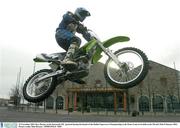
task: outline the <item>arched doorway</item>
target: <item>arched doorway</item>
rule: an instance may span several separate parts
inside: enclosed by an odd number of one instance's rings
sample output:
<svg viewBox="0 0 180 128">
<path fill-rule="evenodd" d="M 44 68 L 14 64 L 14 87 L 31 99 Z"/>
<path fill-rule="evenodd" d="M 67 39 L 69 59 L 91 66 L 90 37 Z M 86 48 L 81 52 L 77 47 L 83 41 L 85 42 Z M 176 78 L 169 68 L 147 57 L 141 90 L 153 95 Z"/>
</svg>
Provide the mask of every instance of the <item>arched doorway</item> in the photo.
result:
<svg viewBox="0 0 180 128">
<path fill-rule="evenodd" d="M 167 96 L 166 100 L 167 106 L 167 112 L 174 112 L 175 109 L 177 109 L 178 103 L 178 101 L 176 97 L 172 95 L 168 96 Z"/>
<path fill-rule="evenodd" d="M 147 112 L 150 111 L 149 102 L 149 98 L 145 96 L 141 96 L 139 99 L 139 111 L 143 112 Z"/>
<path fill-rule="evenodd" d="M 160 96 L 155 96 L 152 100 L 153 107 L 153 111 L 156 112 L 163 112 L 163 107 L 164 109 L 163 102 L 163 98 Z"/>
<path fill-rule="evenodd" d="M 64 100 L 62 96 L 58 96 L 56 100 L 56 108 L 59 109 L 63 109 L 64 104 Z"/>
<path fill-rule="evenodd" d="M 51 96 L 47 98 L 46 101 L 46 108 L 49 109 L 53 109 L 54 101 L 54 100 L 52 96 Z"/>
</svg>

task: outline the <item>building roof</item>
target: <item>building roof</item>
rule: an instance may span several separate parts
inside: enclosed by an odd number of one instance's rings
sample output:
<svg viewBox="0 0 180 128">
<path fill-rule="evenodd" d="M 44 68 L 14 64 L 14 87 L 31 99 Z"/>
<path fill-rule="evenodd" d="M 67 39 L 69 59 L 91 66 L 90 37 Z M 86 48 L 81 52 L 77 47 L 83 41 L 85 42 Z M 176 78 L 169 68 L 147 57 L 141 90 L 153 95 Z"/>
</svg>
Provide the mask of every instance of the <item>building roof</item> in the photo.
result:
<svg viewBox="0 0 180 128">
<path fill-rule="evenodd" d="M 161 66 L 167 68 L 174 70 L 178 72 L 180 72 L 180 71 L 173 68 L 167 66 L 154 61 L 150 60 L 149 59 L 150 64 L 156 64 Z"/>
</svg>

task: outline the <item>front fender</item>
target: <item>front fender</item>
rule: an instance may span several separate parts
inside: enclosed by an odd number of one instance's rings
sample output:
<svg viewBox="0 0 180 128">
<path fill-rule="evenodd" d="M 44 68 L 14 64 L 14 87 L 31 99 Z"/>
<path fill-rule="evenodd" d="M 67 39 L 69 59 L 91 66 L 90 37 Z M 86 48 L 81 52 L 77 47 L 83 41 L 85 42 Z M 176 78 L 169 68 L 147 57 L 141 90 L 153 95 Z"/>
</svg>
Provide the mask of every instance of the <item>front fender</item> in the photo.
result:
<svg viewBox="0 0 180 128">
<path fill-rule="evenodd" d="M 103 42 L 102 42 L 104 47 L 107 47 L 105 48 L 109 47 L 114 44 L 119 43 L 126 42 L 130 40 L 130 38 L 125 36 L 116 36 L 118 37 L 114 37 L 107 40 Z M 95 63 L 102 57 L 101 52 L 102 54 L 102 49 L 99 47 L 97 47 L 96 51 L 93 57 L 92 63 Z"/>
</svg>

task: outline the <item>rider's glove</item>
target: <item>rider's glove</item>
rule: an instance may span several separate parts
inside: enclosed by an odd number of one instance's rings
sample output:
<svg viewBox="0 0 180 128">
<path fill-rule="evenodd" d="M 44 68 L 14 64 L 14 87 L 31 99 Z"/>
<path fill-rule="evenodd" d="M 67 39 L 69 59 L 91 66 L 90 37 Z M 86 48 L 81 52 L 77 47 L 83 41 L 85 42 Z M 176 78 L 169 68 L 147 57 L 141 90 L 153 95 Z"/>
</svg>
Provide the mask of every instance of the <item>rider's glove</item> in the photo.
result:
<svg viewBox="0 0 180 128">
<path fill-rule="evenodd" d="M 82 34 L 86 32 L 87 30 L 87 26 L 86 28 L 83 24 L 79 24 L 77 30 L 77 32 Z"/>
<path fill-rule="evenodd" d="M 85 41 L 90 41 L 92 39 L 91 34 L 86 31 L 86 32 L 83 33 L 84 40 L 85 39 L 87 40 Z"/>
</svg>

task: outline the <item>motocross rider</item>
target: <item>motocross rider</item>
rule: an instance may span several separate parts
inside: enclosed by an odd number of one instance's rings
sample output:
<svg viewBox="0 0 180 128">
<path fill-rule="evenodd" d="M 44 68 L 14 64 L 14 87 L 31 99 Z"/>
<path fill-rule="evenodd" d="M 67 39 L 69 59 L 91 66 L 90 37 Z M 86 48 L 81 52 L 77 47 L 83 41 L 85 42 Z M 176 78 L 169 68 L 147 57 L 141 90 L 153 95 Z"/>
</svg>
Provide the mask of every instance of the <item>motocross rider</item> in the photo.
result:
<svg viewBox="0 0 180 128">
<path fill-rule="evenodd" d="M 76 67 L 77 65 L 77 63 L 73 61 L 73 56 L 76 51 L 77 51 L 80 46 L 81 42 L 81 39 L 74 34 L 77 32 L 83 35 L 84 38 L 88 41 L 90 41 L 90 35 L 87 31 L 87 29 L 82 23 L 86 18 L 86 17 L 90 16 L 90 12 L 88 11 L 84 8 L 80 7 L 81 8 L 77 8 L 74 13 L 73 13 L 69 11 L 63 15 L 63 18 L 59 25 L 59 26 L 56 30 L 56 32 L 55 37 L 57 42 L 60 47 L 67 51 L 67 52 L 62 64 L 67 67 Z"/>
</svg>

